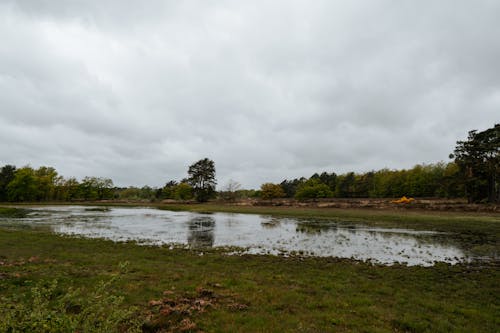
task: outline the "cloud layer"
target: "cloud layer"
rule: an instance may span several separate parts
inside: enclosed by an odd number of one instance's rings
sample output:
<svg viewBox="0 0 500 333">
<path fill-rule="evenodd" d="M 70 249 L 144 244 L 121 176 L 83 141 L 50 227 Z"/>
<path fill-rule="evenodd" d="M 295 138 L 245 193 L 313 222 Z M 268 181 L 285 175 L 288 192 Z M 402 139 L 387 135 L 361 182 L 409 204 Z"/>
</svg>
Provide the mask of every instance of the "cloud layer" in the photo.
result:
<svg viewBox="0 0 500 333">
<path fill-rule="evenodd" d="M 3 1 L 0 7 L 0 164 L 52 165 L 64 175 L 81 177 L 88 175 L 111 177 L 118 185 L 163 185 L 167 180 L 185 177 L 188 165 L 205 156 L 215 160 L 220 188 L 232 177 L 249 189 L 265 182 L 310 175 L 317 171 L 364 171 L 386 167 L 400 168 L 447 159 L 457 140 L 465 138 L 468 130 L 489 128 L 500 120 L 500 42 L 498 38 L 500 3 L 493 1 L 441 1 L 437 2 L 361 1 L 256 1 L 245 3 L 230 1 L 92 1 Z"/>
</svg>

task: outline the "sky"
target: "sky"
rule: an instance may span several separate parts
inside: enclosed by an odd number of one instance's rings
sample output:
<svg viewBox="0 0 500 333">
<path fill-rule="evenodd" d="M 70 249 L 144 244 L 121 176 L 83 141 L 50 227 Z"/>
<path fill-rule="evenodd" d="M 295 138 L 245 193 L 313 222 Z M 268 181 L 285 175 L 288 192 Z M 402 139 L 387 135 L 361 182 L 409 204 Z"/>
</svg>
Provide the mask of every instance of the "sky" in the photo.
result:
<svg viewBox="0 0 500 333">
<path fill-rule="evenodd" d="M 0 165 L 52 166 L 64 177 L 97 176 L 111 178 L 117 186 L 163 186 L 168 180 L 186 178 L 189 165 L 207 156 L 215 162 L 219 190 L 223 189 L 231 178 L 245 188 L 259 188 L 262 183 L 309 176 L 316 172 L 363 172 L 385 168 L 394 169 L 410 168 L 417 164 L 447 161 L 457 141 L 465 139 L 469 130 L 490 128 L 500 121 L 500 1 L 490 0 L 403 1 L 399 0 L 349 1 L 320 0 L 310 1 L 279 0 L 227 1 L 15 0 L 1 0 L 0 5 Z"/>
</svg>

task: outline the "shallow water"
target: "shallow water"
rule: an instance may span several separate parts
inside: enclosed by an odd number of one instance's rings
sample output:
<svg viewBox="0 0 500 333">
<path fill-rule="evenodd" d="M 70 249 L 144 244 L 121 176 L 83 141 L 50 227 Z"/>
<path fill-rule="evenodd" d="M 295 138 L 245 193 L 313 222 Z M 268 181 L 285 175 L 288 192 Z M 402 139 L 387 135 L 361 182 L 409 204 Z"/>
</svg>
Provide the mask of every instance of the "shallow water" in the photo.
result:
<svg viewBox="0 0 500 333">
<path fill-rule="evenodd" d="M 187 212 L 176 212 L 147 208 L 117 208 L 103 209 L 80 206 L 53 206 L 51 207 L 34 207 L 26 218 L 1 220 L 1 224 L 50 228 L 55 233 L 123 241 L 132 240 L 143 244 L 166 245 L 181 245 L 202 250 L 209 247 L 237 247 L 242 249 L 231 252 L 237 253 L 314 256 L 348 258 L 390 265 L 396 263 L 429 266 L 439 262 L 454 264 L 474 260 L 473 256 L 462 249 L 459 242 L 453 242 L 453 235 L 427 231 L 370 227 L 366 225 L 328 221 L 323 220 L 319 221 L 290 218 L 278 218 L 247 214 L 233 214 L 225 213 L 203 214 Z"/>
</svg>

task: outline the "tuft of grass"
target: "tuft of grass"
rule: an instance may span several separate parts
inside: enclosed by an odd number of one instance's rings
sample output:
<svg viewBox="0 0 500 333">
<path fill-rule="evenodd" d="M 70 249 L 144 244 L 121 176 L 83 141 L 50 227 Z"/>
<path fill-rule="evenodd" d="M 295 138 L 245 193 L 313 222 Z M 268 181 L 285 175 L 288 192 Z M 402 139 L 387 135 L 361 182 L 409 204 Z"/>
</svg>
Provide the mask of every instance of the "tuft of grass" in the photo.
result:
<svg viewBox="0 0 500 333">
<path fill-rule="evenodd" d="M 85 211 L 94 212 L 107 212 L 111 210 L 110 208 L 106 206 L 107 207 L 97 207 L 85 208 Z"/>
<path fill-rule="evenodd" d="M 29 211 L 29 209 L 20 208 L 8 207 L 0 207 L 0 217 L 5 218 L 25 218 Z"/>
</svg>

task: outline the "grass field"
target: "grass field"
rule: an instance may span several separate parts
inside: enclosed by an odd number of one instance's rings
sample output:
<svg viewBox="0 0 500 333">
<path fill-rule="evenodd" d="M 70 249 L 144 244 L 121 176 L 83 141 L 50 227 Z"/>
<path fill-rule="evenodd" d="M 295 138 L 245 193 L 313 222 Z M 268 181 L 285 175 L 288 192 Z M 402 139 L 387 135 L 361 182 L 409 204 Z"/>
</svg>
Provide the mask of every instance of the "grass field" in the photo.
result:
<svg viewBox="0 0 500 333">
<path fill-rule="evenodd" d="M 143 331 L 268 332 L 498 332 L 500 325 L 500 273 L 498 262 L 454 266 L 439 264 L 432 267 L 377 266 L 355 261 L 330 258 L 289 258 L 266 256 L 228 256 L 218 250 L 196 251 L 158 247 L 137 246 L 133 243 L 115 243 L 108 241 L 56 236 L 47 232 L 28 229 L 19 230 L 0 226 L 0 296 L 5 304 L 15 302 L 27 308 L 33 308 L 31 293 L 33 286 L 45 286 L 55 279 L 59 282 L 49 299 L 50 304 L 73 288 L 82 288 L 83 293 L 94 290 L 99 281 L 106 281 L 119 272 L 119 263 L 128 262 L 127 270 L 121 274 L 121 279 L 108 286 L 107 292 L 124 297 L 124 302 L 116 307 L 125 308 L 135 305 L 134 316 L 141 321 Z M 490 241 L 498 243 L 498 219 L 495 215 L 443 214 L 416 212 L 384 212 L 300 209 L 240 207 L 200 206 L 169 206 L 169 208 L 205 211 L 226 211 L 320 218 L 324 217 L 356 220 L 442 229 L 458 228 L 463 231 L 489 234 Z M 4 215 L 13 213 L 4 211 Z"/>
</svg>

